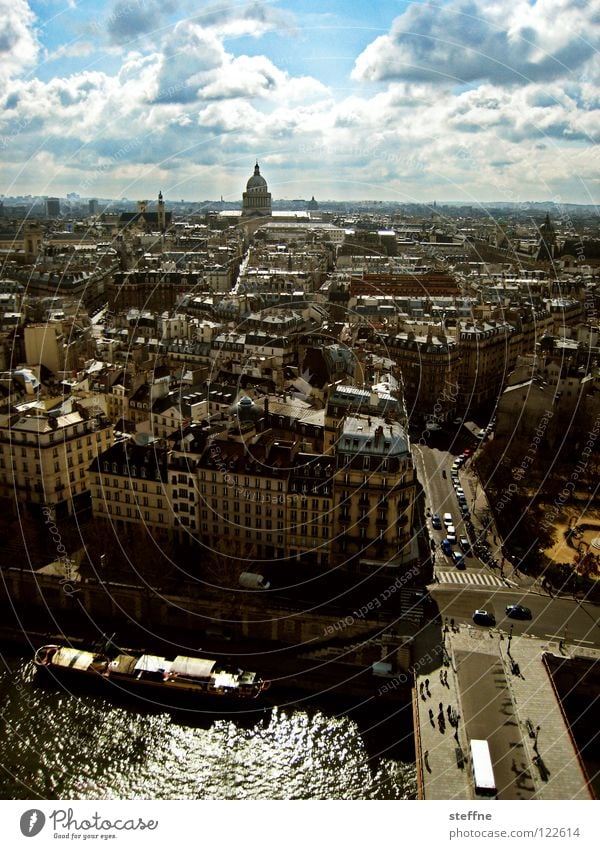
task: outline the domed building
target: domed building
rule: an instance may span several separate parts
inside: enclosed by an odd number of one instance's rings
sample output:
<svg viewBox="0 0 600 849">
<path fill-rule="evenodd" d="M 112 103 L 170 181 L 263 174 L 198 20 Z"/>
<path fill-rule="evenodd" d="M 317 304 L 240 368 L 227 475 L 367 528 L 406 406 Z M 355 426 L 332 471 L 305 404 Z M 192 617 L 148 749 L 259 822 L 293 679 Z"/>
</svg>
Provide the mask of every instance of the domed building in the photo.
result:
<svg viewBox="0 0 600 849">
<path fill-rule="evenodd" d="M 242 217 L 270 217 L 272 213 L 271 193 L 269 193 L 266 180 L 261 176 L 258 162 L 255 163 L 254 173 L 247 182 L 246 190 L 243 194 L 242 207 Z"/>
</svg>

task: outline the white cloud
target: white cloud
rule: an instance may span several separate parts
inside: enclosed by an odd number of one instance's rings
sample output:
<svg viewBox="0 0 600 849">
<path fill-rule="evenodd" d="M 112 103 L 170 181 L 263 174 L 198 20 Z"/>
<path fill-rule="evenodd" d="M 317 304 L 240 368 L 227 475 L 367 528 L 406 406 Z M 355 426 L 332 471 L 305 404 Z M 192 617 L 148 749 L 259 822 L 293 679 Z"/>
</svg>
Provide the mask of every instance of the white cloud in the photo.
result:
<svg viewBox="0 0 600 849">
<path fill-rule="evenodd" d="M 212 29 L 222 38 L 232 38 L 244 36 L 251 36 L 257 38 L 274 29 L 290 31 L 293 26 L 293 16 L 289 13 L 275 8 L 264 2 L 249 2 L 245 3 L 231 2 L 222 2 L 206 8 L 196 14 L 194 18 L 201 26 Z"/>
<path fill-rule="evenodd" d="M 0 82 L 34 66 L 38 58 L 40 50 L 40 45 L 34 30 L 35 16 L 25 0 L 0 0 Z"/>
<path fill-rule="evenodd" d="M 446 85 L 452 82 L 474 82 L 486 80 L 503 84 L 525 83 L 559 78 L 573 72 L 594 56 L 600 30 L 597 0 L 536 0 L 530 3 L 525 0 L 497 0 L 493 3 L 483 0 L 451 0 L 446 6 L 412 4 L 402 15 L 395 19 L 389 33 L 374 40 L 357 58 L 352 75 L 354 79 L 375 81 L 398 80 L 424 80 Z"/>
</svg>

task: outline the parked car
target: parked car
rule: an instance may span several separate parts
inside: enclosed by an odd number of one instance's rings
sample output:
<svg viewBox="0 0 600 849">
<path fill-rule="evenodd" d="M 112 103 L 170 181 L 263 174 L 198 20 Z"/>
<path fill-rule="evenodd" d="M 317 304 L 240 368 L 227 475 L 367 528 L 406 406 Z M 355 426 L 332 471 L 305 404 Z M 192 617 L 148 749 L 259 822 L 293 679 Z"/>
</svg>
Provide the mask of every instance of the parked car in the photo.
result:
<svg viewBox="0 0 600 849">
<path fill-rule="evenodd" d="M 441 521 L 439 514 L 433 514 L 431 521 L 432 527 L 437 530 L 441 529 L 442 526 Z"/>
<path fill-rule="evenodd" d="M 456 491 L 457 496 L 464 496 L 465 494 L 464 490 L 462 487 L 458 487 L 457 486 Z"/>
<path fill-rule="evenodd" d="M 459 544 L 465 555 L 468 556 L 471 552 L 470 544 L 468 539 L 464 536 L 460 536 L 459 540 Z"/>
<path fill-rule="evenodd" d="M 441 544 L 442 551 L 443 551 L 445 555 L 451 556 L 452 552 L 452 546 L 449 540 L 448 539 L 444 539 Z"/>
<path fill-rule="evenodd" d="M 474 611 L 472 617 L 473 621 L 477 624 L 486 625 L 495 625 L 496 622 L 494 614 L 492 612 L 482 609 L 478 609 Z"/>
<path fill-rule="evenodd" d="M 465 517 L 469 516 L 469 510 L 468 506 L 465 501 L 465 503 L 460 503 L 461 514 L 462 512 L 463 517 Z"/>
<path fill-rule="evenodd" d="M 466 458 L 470 456 L 472 452 L 471 451 L 470 449 L 465 449 L 463 453 L 463 457 Z"/>
<path fill-rule="evenodd" d="M 527 620 L 532 618 L 532 614 L 530 609 L 522 605 L 518 604 L 513 604 L 506 607 L 505 613 L 509 618 L 522 619 L 527 619 Z"/>
</svg>

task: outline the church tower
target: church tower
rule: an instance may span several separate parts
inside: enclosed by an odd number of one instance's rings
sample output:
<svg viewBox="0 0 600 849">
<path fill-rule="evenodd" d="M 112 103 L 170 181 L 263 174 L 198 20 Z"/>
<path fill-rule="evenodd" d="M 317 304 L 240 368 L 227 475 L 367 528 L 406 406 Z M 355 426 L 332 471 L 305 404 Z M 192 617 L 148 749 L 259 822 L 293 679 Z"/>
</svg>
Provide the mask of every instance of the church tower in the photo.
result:
<svg viewBox="0 0 600 849">
<path fill-rule="evenodd" d="M 157 207 L 157 224 L 159 231 L 164 233 L 166 229 L 166 223 L 165 206 L 163 198 L 162 191 L 159 191 Z"/>
<path fill-rule="evenodd" d="M 539 233 L 540 239 L 537 251 L 536 260 L 543 262 L 552 262 L 555 255 L 557 243 L 556 242 L 556 235 L 548 213 L 547 214 L 544 222 L 539 228 Z"/>
<path fill-rule="evenodd" d="M 254 173 L 247 182 L 246 190 L 243 194 L 242 205 L 242 217 L 270 217 L 272 213 L 271 195 L 268 191 L 267 181 L 260 174 L 259 164 L 256 162 Z"/>
</svg>

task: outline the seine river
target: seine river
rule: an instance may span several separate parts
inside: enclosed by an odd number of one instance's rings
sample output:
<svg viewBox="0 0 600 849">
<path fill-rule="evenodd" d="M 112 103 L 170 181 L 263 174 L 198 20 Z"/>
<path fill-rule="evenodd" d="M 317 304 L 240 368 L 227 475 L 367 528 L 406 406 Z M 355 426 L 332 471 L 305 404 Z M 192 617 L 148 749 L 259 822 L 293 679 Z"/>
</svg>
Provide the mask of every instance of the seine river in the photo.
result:
<svg viewBox="0 0 600 849">
<path fill-rule="evenodd" d="M 397 799 L 413 798 L 416 790 L 415 766 L 410 760 L 410 746 L 399 756 L 391 744 L 395 738 L 410 738 L 409 711 L 403 711 L 394 722 L 381 723 L 381 716 L 338 711 L 320 706 L 282 705 L 259 709 L 240 720 L 166 712 L 157 709 L 141 710 L 131 704 L 110 702 L 94 693 L 73 693 L 36 681 L 33 664 L 21 655 L 0 653 L 0 798 L 9 799 Z"/>
</svg>

